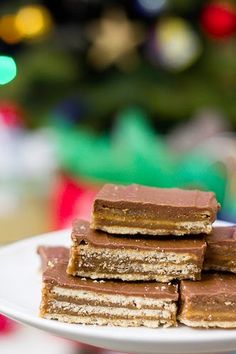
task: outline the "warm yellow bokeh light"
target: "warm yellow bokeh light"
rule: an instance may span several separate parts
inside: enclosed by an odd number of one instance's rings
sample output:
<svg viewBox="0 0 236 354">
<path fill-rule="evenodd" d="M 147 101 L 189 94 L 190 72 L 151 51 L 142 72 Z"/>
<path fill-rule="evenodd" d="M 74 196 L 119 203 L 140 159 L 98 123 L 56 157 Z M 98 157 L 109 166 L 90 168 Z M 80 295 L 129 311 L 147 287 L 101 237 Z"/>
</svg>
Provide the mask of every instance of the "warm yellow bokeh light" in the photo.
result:
<svg viewBox="0 0 236 354">
<path fill-rule="evenodd" d="M 33 5 L 29 6 L 25 6 L 19 10 L 16 16 L 16 26 L 18 30 L 24 37 L 29 38 L 42 35 L 47 33 L 51 29 L 52 21 L 51 16 L 49 12 L 45 7 L 38 5 Z"/>
<path fill-rule="evenodd" d="M 0 20 L 0 36 L 2 39 L 4 41 L 9 44 L 15 44 L 21 41 L 22 39 L 22 35 L 16 26 L 16 16 L 12 14 L 7 14 L 9 15 L 4 15 Z"/>
</svg>

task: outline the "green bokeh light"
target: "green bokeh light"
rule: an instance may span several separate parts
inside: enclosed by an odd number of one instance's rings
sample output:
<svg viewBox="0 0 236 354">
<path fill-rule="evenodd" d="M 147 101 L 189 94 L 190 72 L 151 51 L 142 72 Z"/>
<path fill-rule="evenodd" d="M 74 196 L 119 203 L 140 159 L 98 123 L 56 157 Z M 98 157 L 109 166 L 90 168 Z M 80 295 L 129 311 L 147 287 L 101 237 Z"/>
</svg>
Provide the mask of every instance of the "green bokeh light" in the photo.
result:
<svg viewBox="0 0 236 354">
<path fill-rule="evenodd" d="M 14 79 L 15 78 L 17 73 L 17 69 L 16 64 L 13 58 L 8 56 L 0 56 L 0 85 L 3 85 L 8 83 Z"/>
</svg>

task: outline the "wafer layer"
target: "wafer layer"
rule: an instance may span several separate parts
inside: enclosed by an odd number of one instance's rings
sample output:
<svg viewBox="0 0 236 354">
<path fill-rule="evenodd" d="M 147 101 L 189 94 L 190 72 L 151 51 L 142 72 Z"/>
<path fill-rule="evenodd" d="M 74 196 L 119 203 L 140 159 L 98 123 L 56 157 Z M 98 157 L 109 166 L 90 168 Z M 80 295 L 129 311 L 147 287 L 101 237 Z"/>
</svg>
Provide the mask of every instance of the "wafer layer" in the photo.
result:
<svg viewBox="0 0 236 354">
<path fill-rule="evenodd" d="M 195 190 L 167 189 L 154 188 L 137 185 L 126 186 L 107 184 L 101 190 L 98 194 L 95 200 L 92 216 L 91 227 L 111 233 L 120 234 L 135 234 L 140 233 L 146 235 L 175 235 L 179 236 L 189 234 L 210 233 L 212 228 L 212 224 L 216 218 L 216 214 L 219 208 L 214 193 L 210 192 L 203 192 Z"/>
<path fill-rule="evenodd" d="M 104 278 L 111 279 L 119 279 L 127 281 L 152 280 L 163 282 L 167 282 L 174 279 L 200 279 L 201 272 L 206 245 L 204 240 L 199 238 L 198 240 L 188 239 L 161 239 L 140 237 L 138 238 L 123 237 L 112 235 L 99 231 L 91 230 L 88 221 L 78 220 L 73 224 L 72 239 L 73 244 L 71 248 L 69 264 L 67 270 L 69 274 L 88 277 L 95 279 L 100 279 Z"/>
</svg>

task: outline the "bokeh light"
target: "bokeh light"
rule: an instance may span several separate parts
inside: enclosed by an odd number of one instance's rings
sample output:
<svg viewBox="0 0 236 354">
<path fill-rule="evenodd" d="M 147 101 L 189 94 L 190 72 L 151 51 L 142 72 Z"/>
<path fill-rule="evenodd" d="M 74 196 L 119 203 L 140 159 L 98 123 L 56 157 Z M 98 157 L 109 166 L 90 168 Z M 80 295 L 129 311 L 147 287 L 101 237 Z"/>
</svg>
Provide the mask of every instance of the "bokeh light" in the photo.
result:
<svg viewBox="0 0 236 354">
<path fill-rule="evenodd" d="M 166 5 L 167 1 L 165 0 L 137 0 L 137 4 L 140 9 L 147 14 L 152 15 L 150 14 L 155 14 L 162 10 Z"/>
<path fill-rule="evenodd" d="M 4 15 L 0 20 L 0 36 L 2 39 L 4 41 L 9 44 L 15 44 L 21 41 L 22 39 L 22 35 L 19 31 L 16 26 L 16 16 L 12 14 L 6 14 L 8 15 Z"/>
<path fill-rule="evenodd" d="M 15 62 L 13 58 L 8 56 L 0 56 L 0 85 L 3 85 L 8 83 L 13 80 L 16 76 L 17 72 L 17 67 Z"/>
<path fill-rule="evenodd" d="M 45 7 L 37 5 L 29 5 L 31 6 L 26 6 L 20 9 L 16 16 L 16 26 L 21 35 L 27 38 L 31 38 L 43 35 L 47 33 L 51 29 L 52 25 L 52 20 L 51 16 L 49 12 Z"/>
<path fill-rule="evenodd" d="M 157 25 L 156 30 L 156 43 L 159 59 L 162 65 L 170 70 L 177 71 L 185 70 L 187 68 L 198 58 L 201 53 L 202 47 L 200 39 L 194 31 L 191 26 L 187 21 L 182 18 L 178 17 L 166 17 L 161 20 Z"/>
</svg>

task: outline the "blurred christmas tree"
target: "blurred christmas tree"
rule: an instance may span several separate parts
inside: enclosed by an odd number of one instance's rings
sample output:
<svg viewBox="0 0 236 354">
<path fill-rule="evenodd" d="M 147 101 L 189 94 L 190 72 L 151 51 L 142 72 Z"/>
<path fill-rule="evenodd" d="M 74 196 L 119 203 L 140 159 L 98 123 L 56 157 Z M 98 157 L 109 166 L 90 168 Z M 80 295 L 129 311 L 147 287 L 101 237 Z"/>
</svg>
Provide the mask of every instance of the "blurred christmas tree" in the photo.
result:
<svg viewBox="0 0 236 354">
<path fill-rule="evenodd" d="M 127 105 L 134 104 L 143 107 L 152 118 L 159 131 L 165 132 L 177 122 L 186 120 L 200 107 L 215 107 L 224 112 L 236 130 L 236 106 L 235 102 L 236 82 L 236 10 L 234 1 L 204 1 L 195 0 L 190 2 L 181 0 L 134 0 L 129 2 L 122 0 L 60 0 L 53 2 L 49 0 L 33 1 L 16 1 L 2 0 L 0 7 L 0 55 L 9 57 L 15 61 L 18 71 L 15 80 L 0 89 L 0 98 L 11 99 L 23 105 L 28 113 L 29 123 L 34 126 L 40 125 L 49 119 L 49 114 L 58 102 L 64 101 L 58 107 L 60 119 L 63 120 L 63 106 L 66 110 L 67 120 L 72 116 L 73 124 L 80 121 L 84 125 L 99 130 L 109 127 L 112 115 Z M 7 75 L 4 67 L 4 78 L 0 84 L 4 84 L 16 75 L 13 67 Z M 3 77 L 3 68 L 0 61 L 0 78 Z"/>
<path fill-rule="evenodd" d="M 47 142 L 55 145 L 59 168 L 67 175 L 63 181 L 62 191 L 73 191 L 67 195 L 66 212 L 77 191 L 80 196 L 87 187 L 77 185 L 79 179 L 101 183 L 108 181 L 124 183 L 136 182 L 152 186 L 194 188 L 214 190 L 223 206 L 222 216 L 229 220 L 235 220 L 235 203 L 236 189 L 235 185 L 236 157 L 235 139 L 233 135 L 223 133 L 236 128 L 236 5 L 234 0 L 131 0 L 59 0 L 55 2 L 48 0 L 2 0 L 0 6 L 0 104 L 0 127 L 4 138 L 14 126 L 23 121 L 25 127 L 38 127 L 50 124 L 53 138 Z M 32 155 L 37 168 L 39 159 L 35 157 L 33 145 L 28 146 L 25 156 Z M 45 176 L 45 167 L 52 163 L 50 157 L 41 170 Z M 90 204 L 94 191 L 90 191 L 87 196 Z M 7 163 L 9 159 L 3 149 L 2 155 Z M 10 139 L 15 143 L 14 129 Z M 24 170 L 22 160 L 20 166 Z"/>
</svg>

